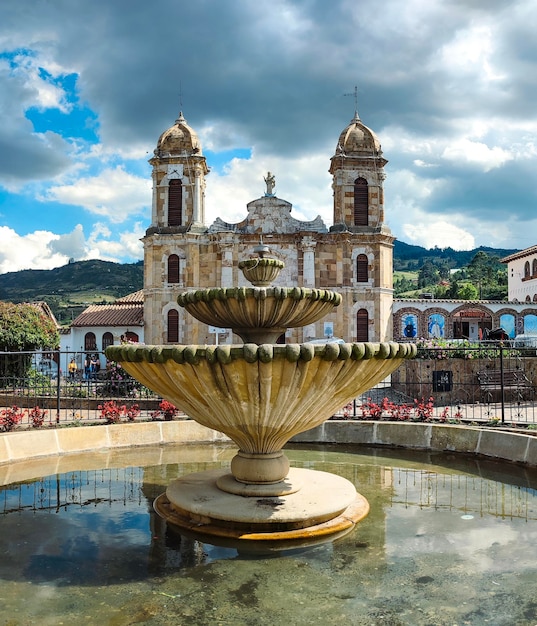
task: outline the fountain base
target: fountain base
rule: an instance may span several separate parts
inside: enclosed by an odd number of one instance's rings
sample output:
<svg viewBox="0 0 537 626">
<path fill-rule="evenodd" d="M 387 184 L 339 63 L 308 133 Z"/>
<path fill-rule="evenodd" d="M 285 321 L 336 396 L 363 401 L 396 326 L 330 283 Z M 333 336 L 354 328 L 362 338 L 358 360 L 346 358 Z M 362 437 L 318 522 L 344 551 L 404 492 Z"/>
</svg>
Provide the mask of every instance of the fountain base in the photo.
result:
<svg viewBox="0 0 537 626">
<path fill-rule="evenodd" d="M 351 481 L 329 473 L 299 468 L 291 468 L 288 476 L 281 484 L 281 493 L 274 495 L 263 494 L 262 485 L 249 485 L 237 482 L 228 471 L 219 469 L 187 475 L 172 482 L 165 493 L 156 499 L 154 505 L 155 511 L 170 524 L 181 531 L 194 532 L 202 535 L 215 543 L 222 539 L 259 542 L 280 542 L 284 544 L 311 543 L 339 536 L 353 529 L 356 523 L 369 513 L 369 505 L 366 499 L 357 493 Z M 232 493 L 218 486 L 236 482 L 240 491 Z M 274 491 L 275 484 L 265 486 Z M 254 493 L 247 493 L 251 487 Z"/>
</svg>

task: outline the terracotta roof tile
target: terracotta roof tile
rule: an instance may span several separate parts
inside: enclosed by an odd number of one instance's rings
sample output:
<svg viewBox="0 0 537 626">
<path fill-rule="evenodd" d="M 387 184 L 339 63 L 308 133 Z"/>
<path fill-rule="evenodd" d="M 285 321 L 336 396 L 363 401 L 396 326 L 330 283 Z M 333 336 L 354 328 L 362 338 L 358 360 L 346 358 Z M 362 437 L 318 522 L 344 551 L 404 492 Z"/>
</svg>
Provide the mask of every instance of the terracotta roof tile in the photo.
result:
<svg viewBox="0 0 537 626">
<path fill-rule="evenodd" d="M 114 304 L 133 303 L 143 304 L 144 300 L 144 294 L 143 289 L 126 295 L 121 298 L 117 299 Z"/>
<path fill-rule="evenodd" d="M 71 324 L 72 327 L 103 326 L 143 326 L 143 305 L 139 304 L 114 304 L 107 305 L 91 305 L 80 314 Z"/>
</svg>

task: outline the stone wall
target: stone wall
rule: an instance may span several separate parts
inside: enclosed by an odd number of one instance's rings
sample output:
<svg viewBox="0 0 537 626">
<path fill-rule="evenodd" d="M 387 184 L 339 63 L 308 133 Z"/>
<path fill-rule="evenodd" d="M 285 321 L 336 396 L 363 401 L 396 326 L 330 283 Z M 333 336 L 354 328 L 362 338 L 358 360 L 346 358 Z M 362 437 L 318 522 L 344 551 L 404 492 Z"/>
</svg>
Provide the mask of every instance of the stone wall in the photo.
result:
<svg viewBox="0 0 537 626">
<path fill-rule="evenodd" d="M 407 360 L 392 374 L 391 381 L 393 389 L 413 398 L 434 397 L 436 405 L 449 404 L 460 402 L 467 404 L 499 400 L 499 391 L 489 395 L 483 392 L 479 384 L 478 373 L 485 370 L 500 371 L 500 359 L 466 359 L 460 358 L 438 359 L 418 359 Z M 515 369 L 522 372 L 535 389 L 537 382 L 537 358 L 524 358 L 514 360 L 504 359 L 504 371 Z M 442 391 L 435 388 L 435 377 L 438 385 L 442 387 L 442 372 L 449 372 L 451 381 L 451 391 Z M 533 390 L 523 390 L 523 399 L 533 399 Z M 506 400 L 517 399 L 512 395 L 516 392 L 506 390 Z"/>
</svg>

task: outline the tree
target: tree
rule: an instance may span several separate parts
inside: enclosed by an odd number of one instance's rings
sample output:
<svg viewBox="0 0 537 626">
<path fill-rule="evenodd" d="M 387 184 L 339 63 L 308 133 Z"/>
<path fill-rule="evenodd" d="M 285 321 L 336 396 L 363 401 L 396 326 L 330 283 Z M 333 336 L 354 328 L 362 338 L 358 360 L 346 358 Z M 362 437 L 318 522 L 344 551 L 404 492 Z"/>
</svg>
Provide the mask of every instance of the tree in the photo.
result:
<svg viewBox="0 0 537 626">
<path fill-rule="evenodd" d="M 474 300 L 478 299 L 478 292 L 476 287 L 470 283 L 466 283 L 459 288 L 457 295 L 459 299 L 464 300 Z"/>
<path fill-rule="evenodd" d="M 28 304 L 15 304 L 8 302 L 0 302 L 0 350 L 9 351 L 34 350 L 38 348 L 49 349 L 56 349 L 59 345 L 59 334 L 54 322 L 35 307 Z"/>
<path fill-rule="evenodd" d="M 8 302 L 0 302 L 0 351 L 18 354 L 3 354 L 0 363 L 0 369 L 2 376 L 23 376 L 31 364 L 31 355 L 19 355 L 23 351 L 30 351 L 38 349 L 57 349 L 59 345 L 59 334 L 54 322 L 34 306 L 27 304 L 15 304 Z"/>
<path fill-rule="evenodd" d="M 467 268 L 467 274 L 468 278 L 478 290 L 478 295 L 479 299 L 500 299 L 501 294 L 507 295 L 505 289 L 507 269 L 500 262 L 499 257 L 494 255 L 490 255 L 483 251 L 478 251 L 470 262 Z"/>
<path fill-rule="evenodd" d="M 434 285 L 438 282 L 439 276 L 438 268 L 430 261 L 426 260 L 420 269 L 418 275 L 418 287 L 421 288 L 428 287 Z"/>
</svg>

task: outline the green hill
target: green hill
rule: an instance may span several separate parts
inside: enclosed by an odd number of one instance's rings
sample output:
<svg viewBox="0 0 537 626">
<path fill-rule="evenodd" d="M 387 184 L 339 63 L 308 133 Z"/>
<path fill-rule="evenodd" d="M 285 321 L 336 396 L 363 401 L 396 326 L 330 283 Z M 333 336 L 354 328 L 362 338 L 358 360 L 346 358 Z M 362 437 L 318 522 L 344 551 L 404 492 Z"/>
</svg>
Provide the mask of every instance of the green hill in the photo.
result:
<svg viewBox="0 0 537 626">
<path fill-rule="evenodd" d="M 48 303 L 60 323 L 68 323 L 89 304 L 106 303 L 143 288 L 143 261 L 132 264 L 121 264 L 97 260 L 70 262 L 64 266 L 50 270 L 26 270 L 0 274 L 0 299 L 15 302 L 24 302 L 44 300 Z"/>
<path fill-rule="evenodd" d="M 394 271 L 419 270 L 426 261 L 445 261 L 450 268 L 461 268 L 467 266 L 479 251 L 502 258 L 510 255 L 517 251 L 517 249 L 499 249 L 483 246 L 467 251 L 458 251 L 449 247 L 445 248 L 437 248 L 427 249 L 422 247 L 409 244 L 396 240 L 394 244 Z"/>
</svg>

